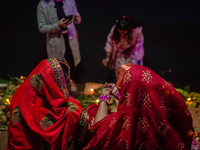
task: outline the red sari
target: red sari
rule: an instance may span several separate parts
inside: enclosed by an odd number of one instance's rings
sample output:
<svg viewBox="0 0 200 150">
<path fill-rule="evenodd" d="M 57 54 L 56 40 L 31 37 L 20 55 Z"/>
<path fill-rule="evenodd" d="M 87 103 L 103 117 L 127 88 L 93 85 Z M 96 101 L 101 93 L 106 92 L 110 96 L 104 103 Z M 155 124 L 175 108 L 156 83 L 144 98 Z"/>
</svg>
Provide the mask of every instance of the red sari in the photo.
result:
<svg viewBox="0 0 200 150">
<path fill-rule="evenodd" d="M 16 150 L 31 149 L 39 150 L 46 149 L 56 150 L 63 149 L 74 149 L 74 139 L 76 139 L 77 130 L 82 110 L 80 103 L 76 100 L 72 98 L 69 94 L 64 73 L 59 62 L 55 58 L 50 58 L 39 63 L 24 82 L 20 86 L 16 91 L 13 96 L 11 101 L 10 110 L 11 115 L 9 123 L 8 132 L 8 144 L 6 149 L 12 150 L 12 149 Z"/>
<path fill-rule="evenodd" d="M 175 89 L 172 84 L 166 81 L 158 75 L 148 68 L 143 66 L 130 64 L 125 64 L 119 68 L 116 85 L 118 88 L 121 96 L 119 102 L 117 112 L 110 114 L 100 121 L 94 124 L 92 124 L 98 108 L 98 105 L 91 105 L 86 108 L 85 116 L 88 114 L 90 128 L 87 137 L 89 139 L 83 149 L 84 150 L 98 149 L 99 150 L 141 150 L 145 149 L 150 150 L 166 150 L 164 149 L 173 150 L 187 150 L 191 149 L 192 138 L 194 129 L 193 128 L 191 115 L 183 99 Z"/>
</svg>

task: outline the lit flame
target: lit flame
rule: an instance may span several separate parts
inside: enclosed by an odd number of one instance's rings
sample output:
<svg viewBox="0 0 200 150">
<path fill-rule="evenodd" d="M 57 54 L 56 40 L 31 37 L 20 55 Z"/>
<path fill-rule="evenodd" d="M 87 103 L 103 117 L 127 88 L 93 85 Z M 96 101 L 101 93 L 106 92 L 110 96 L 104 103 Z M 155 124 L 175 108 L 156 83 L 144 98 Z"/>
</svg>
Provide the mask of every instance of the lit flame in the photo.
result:
<svg viewBox="0 0 200 150">
<path fill-rule="evenodd" d="M 192 100 L 189 96 L 189 98 L 185 98 L 187 99 L 186 103 L 190 105 L 194 102 Z"/>
<path fill-rule="evenodd" d="M 5 105 L 6 104 L 10 105 L 10 99 L 7 98 L 5 101 Z"/>
<path fill-rule="evenodd" d="M 91 88 L 90 91 L 93 92 L 94 90 L 95 89 Z"/>
<path fill-rule="evenodd" d="M 20 76 L 20 79 L 23 83 L 25 81 L 26 77 L 27 76 Z"/>
<path fill-rule="evenodd" d="M 99 103 L 99 99 L 96 99 L 96 103 Z"/>
</svg>

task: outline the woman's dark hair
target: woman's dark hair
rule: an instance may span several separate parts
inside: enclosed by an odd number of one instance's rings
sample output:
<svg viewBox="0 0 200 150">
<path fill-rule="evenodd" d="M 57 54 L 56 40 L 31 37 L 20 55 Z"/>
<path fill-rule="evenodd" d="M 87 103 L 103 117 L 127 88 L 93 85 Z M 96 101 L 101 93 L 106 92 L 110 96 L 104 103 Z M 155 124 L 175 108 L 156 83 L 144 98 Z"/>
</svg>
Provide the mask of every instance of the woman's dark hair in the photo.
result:
<svg viewBox="0 0 200 150">
<path fill-rule="evenodd" d="M 127 30 L 128 32 L 127 31 L 128 42 L 131 42 L 132 41 L 131 32 L 132 34 L 132 29 L 137 27 L 140 26 L 141 26 L 138 22 L 131 18 L 126 16 L 124 16 L 122 17 L 117 20 L 116 21 L 116 25 L 114 29 L 113 36 L 112 34 L 111 39 L 115 41 L 115 43 L 117 43 L 118 44 L 120 40 L 120 35 L 118 31 L 119 30 Z"/>
</svg>

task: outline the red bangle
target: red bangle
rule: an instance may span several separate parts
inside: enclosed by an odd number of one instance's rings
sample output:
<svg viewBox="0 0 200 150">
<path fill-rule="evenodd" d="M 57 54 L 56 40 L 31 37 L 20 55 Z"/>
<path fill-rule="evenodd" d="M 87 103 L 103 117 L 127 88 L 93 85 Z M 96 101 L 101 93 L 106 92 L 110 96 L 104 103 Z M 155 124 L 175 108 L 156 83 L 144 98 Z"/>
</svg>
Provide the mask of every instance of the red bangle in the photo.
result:
<svg viewBox="0 0 200 150">
<path fill-rule="evenodd" d="M 108 105 L 110 101 L 110 96 L 107 94 L 103 94 L 101 95 L 100 95 L 99 99 L 99 103 L 104 101 L 104 103 L 105 101 Z"/>
</svg>

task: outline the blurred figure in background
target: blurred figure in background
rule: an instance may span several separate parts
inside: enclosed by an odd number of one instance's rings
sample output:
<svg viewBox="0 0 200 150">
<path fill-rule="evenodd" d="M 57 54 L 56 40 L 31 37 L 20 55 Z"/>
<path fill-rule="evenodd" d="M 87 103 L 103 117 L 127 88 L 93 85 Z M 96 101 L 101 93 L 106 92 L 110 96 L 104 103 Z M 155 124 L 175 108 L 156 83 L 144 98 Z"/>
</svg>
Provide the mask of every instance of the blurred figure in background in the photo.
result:
<svg viewBox="0 0 200 150">
<path fill-rule="evenodd" d="M 103 59 L 102 62 L 103 65 L 115 70 L 115 76 L 117 77 L 118 68 L 122 65 L 127 63 L 138 64 L 143 65 L 144 47 L 143 48 L 144 38 L 141 25 L 131 18 L 126 16 L 124 16 L 116 20 L 116 24 L 112 27 L 110 32 L 107 37 L 107 41 L 105 46 L 104 48 L 106 52 L 106 58 Z"/>
<path fill-rule="evenodd" d="M 38 5 L 37 8 L 37 13 L 38 27 L 40 32 L 42 33 L 46 33 L 46 40 L 47 54 L 48 58 L 54 57 L 57 59 L 61 60 L 65 60 L 66 59 L 71 69 L 71 76 L 72 80 L 75 80 L 75 67 L 80 63 L 81 59 L 79 47 L 78 35 L 74 22 L 77 24 L 81 23 L 81 17 L 77 9 L 77 8 L 76 4 L 74 0 L 41 0 Z"/>
</svg>

